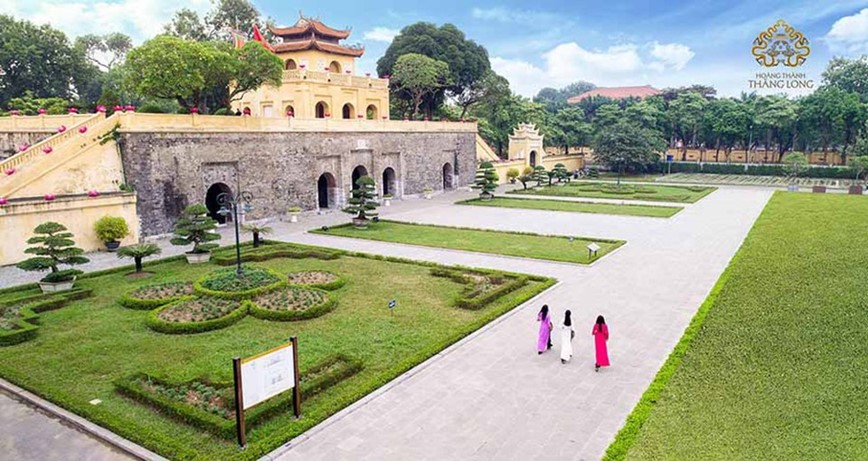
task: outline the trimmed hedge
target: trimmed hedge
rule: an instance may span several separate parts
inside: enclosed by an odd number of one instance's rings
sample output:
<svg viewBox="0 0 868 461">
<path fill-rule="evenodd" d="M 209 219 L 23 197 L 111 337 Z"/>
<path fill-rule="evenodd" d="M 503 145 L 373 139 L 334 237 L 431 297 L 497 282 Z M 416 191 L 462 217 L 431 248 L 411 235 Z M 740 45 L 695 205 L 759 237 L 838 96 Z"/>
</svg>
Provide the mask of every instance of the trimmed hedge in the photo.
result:
<svg viewBox="0 0 868 461">
<path fill-rule="evenodd" d="M 272 310 L 260 307 L 252 300 L 245 301 L 249 314 L 254 317 L 264 320 L 277 321 L 293 321 L 306 320 L 319 317 L 333 310 L 337 305 L 337 300 L 328 295 L 328 293 L 321 289 L 309 288 L 305 285 L 304 289 L 308 289 L 322 292 L 326 297 L 326 301 L 320 304 L 304 310 L 299 311 L 291 310 L 280 311 Z"/>
<path fill-rule="evenodd" d="M 242 262 L 259 262 L 277 258 L 282 258 L 301 259 L 312 258 L 324 260 L 334 260 L 340 257 L 339 253 L 331 251 L 325 251 L 313 248 L 307 249 L 298 249 L 286 244 L 271 244 L 276 248 L 270 248 L 260 249 L 242 254 L 241 259 Z M 218 265 L 224 266 L 228 266 L 236 264 L 236 257 L 234 255 L 222 257 L 212 257 L 212 262 Z"/>
<path fill-rule="evenodd" d="M 225 418 L 157 393 L 146 390 L 142 384 L 143 381 L 152 381 L 165 386 L 178 387 L 196 382 L 202 382 L 214 387 L 224 389 L 233 387 L 232 382 L 214 382 L 206 378 L 195 379 L 184 383 L 174 384 L 144 373 L 138 373 L 115 381 L 115 388 L 117 392 L 140 403 L 150 406 L 181 422 L 209 432 L 221 438 L 232 439 L 235 435 L 235 420 Z M 352 376 L 362 370 L 363 366 L 361 361 L 342 354 L 336 354 L 326 358 L 315 366 L 301 373 L 300 389 L 302 400 L 309 400 L 325 390 Z M 286 392 L 245 411 L 245 418 L 248 429 L 285 411 L 292 406 L 292 392 Z M 316 375 L 322 370 L 332 367 L 336 364 L 340 365 L 332 371 L 312 379 L 306 380 L 306 376 Z M 234 409 L 234 398 L 227 403 Z"/>
<path fill-rule="evenodd" d="M 461 272 L 463 271 L 440 267 L 435 267 L 431 269 L 430 274 L 434 276 L 448 278 L 458 283 L 466 284 L 464 292 L 461 297 L 455 301 L 455 306 L 463 309 L 474 310 L 478 310 L 483 308 L 497 299 L 526 285 L 530 279 L 526 276 L 515 276 L 501 272 L 495 271 L 488 271 L 474 270 L 473 272 L 485 275 L 499 275 L 510 280 L 499 287 L 486 293 L 476 296 L 471 296 L 475 289 L 475 285 L 471 278 Z"/>
<path fill-rule="evenodd" d="M 295 284 L 288 282 L 289 286 L 305 287 L 317 288 L 328 291 L 333 291 L 338 289 L 342 287 L 346 284 L 346 280 L 329 271 L 322 271 L 319 270 L 315 271 L 301 271 L 304 272 L 317 272 L 326 273 L 334 276 L 335 280 L 326 283 L 310 284 Z"/>
<path fill-rule="evenodd" d="M 186 296 L 180 300 L 166 305 L 149 313 L 146 319 L 146 325 L 150 328 L 158 332 L 168 334 L 191 334 L 200 333 L 227 327 L 239 321 L 245 317 L 247 313 L 247 304 L 242 302 L 237 309 L 222 317 L 215 319 L 199 322 L 168 322 L 158 317 L 161 312 L 178 304 L 196 298 L 192 296 Z"/>
<path fill-rule="evenodd" d="M 757 176 L 786 176 L 783 165 L 777 164 L 752 165 L 716 163 L 678 162 L 672 162 L 671 173 L 700 173 Z M 805 177 L 825 179 L 852 179 L 854 175 L 852 169 L 838 166 L 822 167 L 813 166 L 806 169 L 800 176 Z M 663 162 L 661 171 L 668 171 L 668 166 Z"/>
<path fill-rule="evenodd" d="M 146 285 L 138 288 L 122 296 L 117 302 L 122 306 L 130 309 L 139 310 L 151 310 L 164 305 L 178 301 L 189 296 L 190 295 L 182 295 L 163 298 L 146 299 L 133 297 L 133 293 L 141 289 L 151 287 L 186 282 L 169 282 L 161 284 Z"/>
<path fill-rule="evenodd" d="M 17 329 L 0 331 L 0 347 L 18 344 L 35 338 L 39 327 L 39 314 L 45 312 L 61 308 L 72 301 L 83 299 L 92 296 L 92 290 L 77 290 L 63 294 L 37 295 L 20 298 L 4 305 L 18 304 L 23 301 L 36 301 L 20 307 L 19 317 L 16 321 Z"/>
<path fill-rule="evenodd" d="M 259 268 L 254 269 L 266 272 L 275 277 L 278 281 L 274 283 L 246 290 L 234 292 L 213 290 L 203 286 L 208 280 L 218 274 L 222 275 L 223 269 L 205 275 L 198 280 L 193 285 L 194 290 L 197 294 L 225 299 L 245 299 L 281 288 L 287 284 L 285 277 L 281 274 L 271 269 Z"/>
</svg>

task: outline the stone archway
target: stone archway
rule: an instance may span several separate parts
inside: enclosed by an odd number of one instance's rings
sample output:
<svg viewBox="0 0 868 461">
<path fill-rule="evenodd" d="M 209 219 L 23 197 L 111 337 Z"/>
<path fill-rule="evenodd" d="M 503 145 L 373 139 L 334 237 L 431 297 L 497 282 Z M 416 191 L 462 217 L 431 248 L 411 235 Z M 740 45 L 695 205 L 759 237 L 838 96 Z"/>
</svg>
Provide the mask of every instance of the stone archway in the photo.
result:
<svg viewBox="0 0 868 461">
<path fill-rule="evenodd" d="M 337 61 L 333 61 L 329 64 L 328 71 L 332 73 L 336 73 L 340 74 L 342 71 L 341 64 Z"/>
<path fill-rule="evenodd" d="M 383 195 L 390 195 L 394 197 L 397 195 L 397 184 L 395 171 L 392 167 L 388 167 L 384 169 L 382 176 L 382 191 Z"/>
<path fill-rule="evenodd" d="M 370 120 L 376 120 L 378 117 L 378 110 L 376 105 L 372 104 L 371 104 L 367 106 L 366 113 L 366 118 Z"/>
<path fill-rule="evenodd" d="M 223 216 L 218 213 L 221 207 L 218 203 L 217 199 L 220 194 L 225 193 L 231 194 L 232 192 L 230 187 L 223 183 L 213 183 L 208 189 L 206 193 L 205 204 L 208 211 L 208 215 L 222 225 L 227 222 L 227 218 L 231 220 L 230 215 Z"/>
<path fill-rule="evenodd" d="M 357 183 L 358 179 L 363 176 L 367 176 L 368 172 L 365 166 L 361 165 L 357 165 L 352 171 L 351 178 L 351 189 L 358 189 Z"/>
<path fill-rule="evenodd" d="M 348 103 L 347 103 L 343 105 L 342 112 L 342 118 L 345 119 L 352 119 L 356 118 L 355 115 L 355 110 L 352 104 Z"/>
<path fill-rule="evenodd" d="M 443 165 L 442 170 L 442 187 L 444 191 L 448 190 L 452 190 L 454 187 L 454 170 L 451 164 L 447 162 Z"/>
<path fill-rule="evenodd" d="M 315 118 L 325 118 L 330 116 L 329 107 L 327 103 L 323 101 L 321 101 L 316 104 L 315 109 Z"/>
<path fill-rule="evenodd" d="M 337 204 L 337 198 L 338 194 L 337 183 L 335 176 L 327 172 L 320 175 L 317 182 L 318 207 L 321 209 L 325 209 L 334 208 Z"/>
<path fill-rule="evenodd" d="M 293 70 L 297 69 L 297 65 L 296 61 L 292 59 L 288 59 L 285 64 L 285 69 L 288 70 Z"/>
<path fill-rule="evenodd" d="M 537 158 L 537 152 L 534 150 L 530 152 L 530 159 L 529 157 L 531 167 L 535 167 L 536 166 Z"/>
</svg>

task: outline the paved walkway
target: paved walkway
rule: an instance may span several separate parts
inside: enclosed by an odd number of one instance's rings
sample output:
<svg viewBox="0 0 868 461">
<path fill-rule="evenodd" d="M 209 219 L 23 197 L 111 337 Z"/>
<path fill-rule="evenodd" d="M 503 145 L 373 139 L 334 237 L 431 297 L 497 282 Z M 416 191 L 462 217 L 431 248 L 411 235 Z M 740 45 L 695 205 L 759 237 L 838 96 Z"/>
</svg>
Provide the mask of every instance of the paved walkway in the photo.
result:
<svg viewBox="0 0 868 461">
<path fill-rule="evenodd" d="M 274 223 L 276 239 L 440 262 L 556 276 L 562 283 L 505 317 L 347 409 L 293 441 L 293 448 L 278 458 L 282 460 L 391 459 L 598 459 L 673 347 L 771 195 L 770 189 L 723 188 L 669 219 L 664 219 L 450 205 L 454 200 L 474 196 L 466 191 L 426 200 L 403 200 L 381 210 L 384 216 L 405 221 L 544 233 L 626 239 L 628 244 L 590 267 L 303 233 L 307 229 L 347 221 L 343 213 L 304 216 L 301 223 Z M 562 366 L 555 351 L 539 356 L 535 353 L 536 311 L 542 302 L 551 305 L 559 321 L 564 309 L 571 308 L 577 329 L 574 361 Z M 593 373 L 591 326 L 598 313 L 606 315 L 612 334 L 610 353 L 614 367 Z M 12 268 L 0 268 L 0 285 L 18 284 L 39 278 Z M 124 264 L 112 255 L 95 256 L 88 270 Z M 12 428 L 3 431 L 12 440 L 34 440 L 32 432 Z M 40 444 L 52 445 L 51 437 L 39 437 Z M 170 246 L 164 255 L 181 251 Z"/>
</svg>

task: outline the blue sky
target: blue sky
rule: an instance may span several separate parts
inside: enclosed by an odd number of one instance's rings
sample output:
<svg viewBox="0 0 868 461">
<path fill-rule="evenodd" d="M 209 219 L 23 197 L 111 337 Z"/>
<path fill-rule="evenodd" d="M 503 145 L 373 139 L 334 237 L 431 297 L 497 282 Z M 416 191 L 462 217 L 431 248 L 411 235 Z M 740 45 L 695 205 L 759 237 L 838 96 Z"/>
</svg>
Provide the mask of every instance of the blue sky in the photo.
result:
<svg viewBox="0 0 868 461">
<path fill-rule="evenodd" d="M 533 2 L 483 1 L 471 3 L 453 0 L 422 2 L 375 0 L 345 0 L 288 2 L 284 0 L 253 0 L 262 13 L 285 25 L 295 22 L 301 9 L 306 16 L 317 16 L 332 27 L 353 27 L 349 42 L 361 42 L 368 50 L 357 67 L 360 72 L 373 70 L 392 37 L 402 27 L 418 21 L 455 24 L 471 38 L 487 48 L 496 71 L 508 78 L 514 91 L 529 96 L 544 86 L 560 87 L 576 80 L 588 80 L 600 86 L 638 85 L 649 84 L 657 87 L 678 86 L 698 83 L 714 85 L 722 95 L 737 95 L 747 88 L 747 80 L 761 69 L 750 55 L 750 44 L 758 33 L 781 18 L 803 32 L 811 42 L 812 52 L 805 65 L 797 69 L 818 82 L 827 59 L 836 54 L 853 57 L 868 53 L 868 0 L 794 0 L 713 2 L 705 0 L 640 1 L 541 0 Z M 0 12 L 51 24 L 73 36 L 89 32 L 100 33 L 118 30 L 129 34 L 139 42 L 156 33 L 176 9 L 184 6 L 203 12 L 210 8 L 209 0 L 0 0 Z"/>
</svg>

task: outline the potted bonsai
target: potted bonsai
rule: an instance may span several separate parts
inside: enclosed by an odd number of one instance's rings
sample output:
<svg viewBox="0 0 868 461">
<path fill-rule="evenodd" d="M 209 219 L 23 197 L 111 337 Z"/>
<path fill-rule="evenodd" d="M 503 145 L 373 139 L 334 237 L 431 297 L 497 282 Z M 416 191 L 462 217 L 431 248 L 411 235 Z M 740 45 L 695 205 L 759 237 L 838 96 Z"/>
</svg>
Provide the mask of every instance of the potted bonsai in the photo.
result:
<svg viewBox="0 0 868 461">
<path fill-rule="evenodd" d="M 520 175 L 520 173 L 518 169 L 513 167 L 508 169 L 506 175 L 510 183 L 511 184 L 515 184 L 517 179 Z"/>
<path fill-rule="evenodd" d="M 161 253 L 161 248 L 157 245 L 153 243 L 139 243 L 132 245 L 121 247 L 117 252 L 117 256 L 120 258 L 133 258 L 135 265 L 135 274 L 143 274 L 143 269 L 142 262 L 143 258 L 149 257 Z"/>
<path fill-rule="evenodd" d="M 94 230 L 98 238 L 103 241 L 108 251 L 111 252 L 117 251 L 120 245 L 120 240 L 129 235 L 129 228 L 127 223 L 124 218 L 115 216 L 104 216 L 94 223 Z"/>
<path fill-rule="evenodd" d="M 174 234 L 169 243 L 180 246 L 193 245 L 191 251 L 185 253 L 188 263 L 193 264 L 206 262 L 210 260 L 211 250 L 219 246 L 215 243 L 211 243 L 221 238 L 220 234 L 216 232 L 217 222 L 209 216 L 207 208 L 202 204 L 194 204 L 187 207 L 182 213 L 175 225 Z"/>
<path fill-rule="evenodd" d="M 490 201 L 494 196 L 494 191 L 496 190 L 499 178 L 492 163 L 487 161 L 481 163 L 476 173 L 474 183 L 471 187 L 473 189 L 480 190 L 480 198 L 484 201 Z"/>
<path fill-rule="evenodd" d="M 430 186 L 426 186 L 423 190 L 423 195 L 425 199 L 431 199 L 432 197 L 433 190 Z"/>
<path fill-rule="evenodd" d="M 47 222 L 39 225 L 34 230 L 34 236 L 27 240 L 28 244 L 33 246 L 26 248 L 25 253 L 36 255 L 18 263 L 15 267 L 27 271 L 43 271 L 50 270 L 50 273 L 40 280 L 39 285 L 43 293 L 71 290 L 77 277 L 82 271 L 74 269 L 59 270 L 57 266 L 64 265 L 72 266 L 88 263 L 89 259 L 83 256 L 84 251 L 76 246 L 72 235 L 65 226 L 54 222 Z"/>
<path fill-rule="evenodd" d="M 391 194 L 384 194 L 383 197 L 384 206 L 388 206 L 387 207 L 391 205 L 391 201 L 393 197 Z"/>
<path fill-rule="evenodd" d="M 261 242 L 260 236 L 272 233 L 273 229 L 270 227 L 258 224 L 246 224 L 241 227 L 246 232 L 252 233 L 253 239 L 253 247 L 258 248 Z"/>
<path fill-rule="evenodd" d="M 291 207 L 288 209 L 288 213 L 290 217 L 290 222 L 294 223 L 298 222 L 298 218 L 300 211 L 301 213 L 301 208 L 299 207 Z"/>
<path fill-rule="evenodd" d="M 349 205 L 343 211 L 354 215 L 353 220 L 353 225 L 358 229 L 362 229 L 367 228 L 369 219 L 377 216 L 376 208 L 380 205 L 375 200 L 376 193 L 374 180 L 369 176 L 366 175 L 359 178 L 356 182 L 357 188 L 352 191 L 351 196 L 348 201 Z"/>
</svg>

